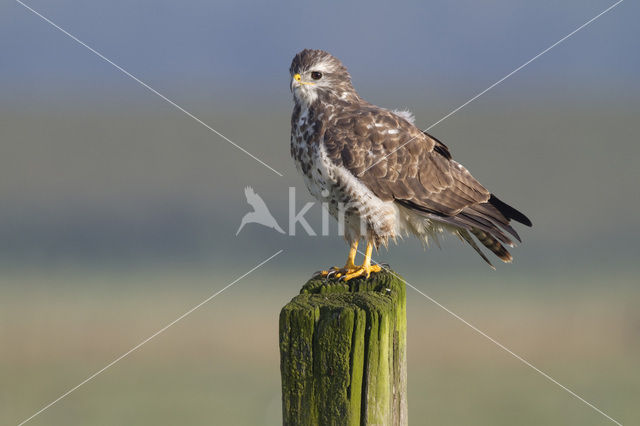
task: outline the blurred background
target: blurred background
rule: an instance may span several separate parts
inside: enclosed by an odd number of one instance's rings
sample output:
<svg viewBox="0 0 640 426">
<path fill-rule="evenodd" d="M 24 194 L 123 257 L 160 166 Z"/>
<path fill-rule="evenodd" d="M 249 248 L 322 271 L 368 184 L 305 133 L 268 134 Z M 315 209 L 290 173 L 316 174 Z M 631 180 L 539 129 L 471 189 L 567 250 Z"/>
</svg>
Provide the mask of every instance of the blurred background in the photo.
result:
<svg viewBox="0 0 640 426">
<path fill-rule="evenodd" d="M 324 48 L 341 59 L 350 70 L 356 88 L 365 99 L 384 107 L 412 109 L 421 128 L 428 126 L 614 3 L 610 1 L 437 1 L 394 4 L 367 2 L 212 2 L 124 1 L 96 2 L 32 0 L 29 5 L 282 173 L 279 177 L 14 1 L 0 3 L 0 424 L 16 424 L 278 250 L 282 254 L 31 421 L 33 425 L 184 424 L 277 425 L 281 421 L 277 319 L 280 308 L 293 297 L 314 270 L 344 262 L 347 247 L 338 236 L 308 237 L 300 227 L 294 237 L 249 224 L 235 237 L 242 216 L 250 210 L 242 190 L 250 185 L 261 195 L 282 227 L 287 228 L 288 187 L 295 186 L 298 209 L 311 200 L 289 156 L 290 95 L 288 68 L 293 55 L 303 48 Z M 640 209 L 638 123 L 640 112 L 638 3 L 626 1 L 431 130 L 476 177 L 501 198 L 527 213 L 535 227 L 520 229 L 524 243 L 512 251 L 516 262 L 491 271 L 471 249 L 451 237 L 426 252 L 412 238 L 377 254 L 410 282 L 561 382 L 623 424 L 640 424 L 640 344 L 638 214 Z M 416 293 L 408 289 L 409 414 L 412 425 L 601 425 L 609 421 Z M 319 208 L 306 215 L 310 224 L 320 229 Z"/>
</svg>

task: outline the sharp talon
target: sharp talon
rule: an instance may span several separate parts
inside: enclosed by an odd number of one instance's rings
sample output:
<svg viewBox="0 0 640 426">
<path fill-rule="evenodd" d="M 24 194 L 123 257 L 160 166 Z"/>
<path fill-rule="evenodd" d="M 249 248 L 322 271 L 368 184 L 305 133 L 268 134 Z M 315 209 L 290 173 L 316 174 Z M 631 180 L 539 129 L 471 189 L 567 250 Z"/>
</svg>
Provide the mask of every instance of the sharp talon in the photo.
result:
<svg viewBox="0 0 640 426">
<path fill-rule="evenodd" d="M 326 271 L 321 271 L 320 274 L 328 280 L 331 279 L 337 279 L 341 282 L 346 282 L 354 278 L 363 277 L 369 278 L 371 274 L 379 272 L 383 269 L 390 269 L 389 264 L 371 264 L 371 253 L 374 245 L 369 241 L 367 244 L 367 250 L 365 254 L 365 260 L 362 265 L 359 266 L 354 264 L 354 260 L 357 252 L 357 241 L 352 243 L 347 261 L 347 262 L 343 268 L 333 267 Z"/>
<path fill-rule="evenodd" d="M 340 268 L 334 266 L 325 270 L 316 271 L 312 276 L 315 277 L 319 276 L 322 277 L 329 277 L 334 273 L 337 271 L 340 271 Z"/>
</svg>

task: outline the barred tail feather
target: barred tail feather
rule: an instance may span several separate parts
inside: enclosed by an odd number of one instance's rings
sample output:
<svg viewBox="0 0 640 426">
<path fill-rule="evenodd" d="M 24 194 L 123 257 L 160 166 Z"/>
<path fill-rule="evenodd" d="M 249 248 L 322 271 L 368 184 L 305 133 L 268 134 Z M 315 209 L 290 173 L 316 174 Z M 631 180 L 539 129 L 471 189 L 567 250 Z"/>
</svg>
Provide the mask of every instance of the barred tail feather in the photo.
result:
<svg viewBox="0 0 640 426">
<path fill-rule="evenodd" d="M 490 250 L 505 263 L 510 263 L 513 259 L 511 255 L 507 250 L 498 240 L 488 233 L 478 229 L 471 229 L 471 232 L 478 240 L 481 243 Z"/>
<path fill-rule="evenodd" d="M 511 235 L 520 241 L 518 234 L 510 225 L 510 219 L 519 220 L 530 226 L 530 221 L 521 213 L 495 198 L 491 198 L 493 203 L 483 203 L 470 206 L 462 210 L 458 215 L 448 216 L 434 212 L 405 200 L 395 200 L 401 208 L 409 225 L 409 231 L 426 241 L 428 237 L 433 237 L 436 230 L 446 230 L 455 234 L 468 243 L 482 258 L 490 267 L 495 268 L 472 237 L 472 235 L 484 246 L 492 252 L 505 263 L 511 263 L 513 258 L 505 246 L 515 246 L 507 233 Z"/>
<path fill-rule="evenodd" d="M 496 269 L 494 265 L 490 261 L 478 246 L 469 233 L 466 229 L 459 228 L 457 232 L 459 236 L 467 242 L 481 257 L 492 269 Z"/>
</svg>

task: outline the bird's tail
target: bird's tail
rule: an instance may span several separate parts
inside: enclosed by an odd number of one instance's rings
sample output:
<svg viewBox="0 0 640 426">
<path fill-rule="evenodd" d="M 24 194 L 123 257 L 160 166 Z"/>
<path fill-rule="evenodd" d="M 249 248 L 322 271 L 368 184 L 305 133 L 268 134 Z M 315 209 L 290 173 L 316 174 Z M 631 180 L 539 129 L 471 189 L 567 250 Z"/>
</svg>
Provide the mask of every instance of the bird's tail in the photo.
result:
<svg viewBox="0 0 640 426">
<path fill-rule="evenodd" d="M 489 259 L 486 256 L 478 246 L 469 233 L 466 229 L 460 228 L 457 230 L 457 234 L 469 244 L 481 257 L 492 269 L 496 269 Z"/>
<path fill-rule="evenodd" d="M 471 205 L 463 209 L 456 216 L 448 216 L 440 214 L 405 200 L 396 200 L 400 205 L 412 212 L 418 214 L 444 226 L 448 226 L 473 248 L 492 268 L 493 266 L 473 239 L 472 234 L 483 245 L 503 261 L 509 263 L 514 259 L 504 246 L 513 246 L 512 237 L 520 241 L 518 234 L 510 224 L 512 219 L 531 227 L 531 222 L 525 215 L 503 202 L 492 194 L 488 202 Z M 415 232 L 418 236 L 421 232 Z"/>
<path fill-rule="evenodd" d="M 477 229 L 471 229 L 471 232 L 478 240 L 482 244 L 491 251 L 504 262 L 508 263 L 512 262 L 513 258 L 506 248 L 495 238 L 488 233 L 484 231 Z"/>
</svg>

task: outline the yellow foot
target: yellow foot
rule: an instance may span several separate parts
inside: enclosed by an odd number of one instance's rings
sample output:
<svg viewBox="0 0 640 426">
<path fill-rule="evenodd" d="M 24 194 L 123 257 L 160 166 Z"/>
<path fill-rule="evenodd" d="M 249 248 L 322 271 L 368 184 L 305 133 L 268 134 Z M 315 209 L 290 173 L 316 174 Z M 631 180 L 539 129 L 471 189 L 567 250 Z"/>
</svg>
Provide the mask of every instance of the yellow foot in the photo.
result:
<svg viewBox="0 0 640 426">
<path fill-rule="evenodd" d="M 361 267 L 354 265 L 346 265 L 343 267 L 332 267 L 327 270 L 318 271 L 313 276 L 319 276 L 329 278 L 339 278 L 351 273 L 359 269 Z"/>
<path fill-rule="evenodd" d="M 364 276 L 368 279 L 372 272 L 380 272 L 382 269 L 380 265 L 374 264 L 375 265 L 362 266 L 356 267 L 356 269 L 352 271 L 341 276 L 341 281 L 348 281 L 354 278 Z"/>
</svg>

